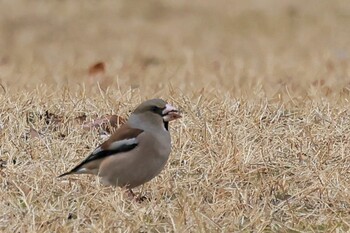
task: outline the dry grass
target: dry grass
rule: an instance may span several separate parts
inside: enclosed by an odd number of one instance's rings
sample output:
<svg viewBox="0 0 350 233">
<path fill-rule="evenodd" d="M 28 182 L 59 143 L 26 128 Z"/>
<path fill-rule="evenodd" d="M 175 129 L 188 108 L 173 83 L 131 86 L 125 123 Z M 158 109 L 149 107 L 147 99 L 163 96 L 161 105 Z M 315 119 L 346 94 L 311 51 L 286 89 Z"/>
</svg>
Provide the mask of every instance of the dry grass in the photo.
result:
<svg viewBox="0 0 350 233">
<path fill-rule="evenodd" d="M 289 0 L 247 1 L 164 1 L 152 0 L 151 4 L 140 1 L 36 1 L 15 0 L 0 2 L 0 77 L 1 81 L 0 98 L 0 186 L 0 232 L 275 232 L 345 232 L 350 230 L 350 155 L 350 114 L 349 110 L 350 84 L 349 72 L 350 4 L 345 0 L 330 1 L 326 0 L 296 1 Z M 95 177 L 81 175 L 59 180 L 55 177 L 70 168 L 87 155 L 101 140 L 98 129 L 84 130 L 75 118 L 85 114 L 88 120 L 108 114 L 116 114 L 124 118 L 141 101 L 153 97 L 162 97 L 182 109 L 185 117 L 171 125 L 173 149 L 169 163 L 160 176 L 136 190 L 145 194 L 151 200 L 140 204 L 129 200 L 120 189 L 101 186 Z M 107 70 L 98 77 L 88 77 L 88 68 L 97 61 L 104 61 Z M 63 117 L 61 124 L 45 121 L 45 111 Z M 100 79 L 100 88 L 93 82 Z"/>
</svg>

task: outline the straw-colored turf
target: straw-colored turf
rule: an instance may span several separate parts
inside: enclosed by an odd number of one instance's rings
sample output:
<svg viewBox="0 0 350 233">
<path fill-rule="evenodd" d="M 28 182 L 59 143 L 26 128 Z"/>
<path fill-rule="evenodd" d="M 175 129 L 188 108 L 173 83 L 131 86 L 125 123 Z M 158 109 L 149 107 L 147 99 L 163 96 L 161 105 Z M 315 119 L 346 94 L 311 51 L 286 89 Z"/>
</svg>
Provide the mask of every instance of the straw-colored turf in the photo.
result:
<svg viewBox="0 0 350 233">
<path fill-rule="evenodd" d="M 292 0 L 212 1 L 135 1 L 39 1 L 14 0 L 0 2 L 0 139 L 0 232 L 271 232 L 345 232 L 350 230 L 350 114 L 349 110 L 350 84 L 349 72 L 350 46 L 350 3 L 346 0 L 329 1 L 325 0 L 297 1 Z M 102 141 L 98 129 L 85 130 L 76 118 L 85 114 L 88 122 L 111 113 L 125 118 L 142 100 L 160 96 L 182 110 L 183 118 L 171 124 L 173 148 L 169 162 L 160 176 L 134 191 L 147 196 L 149 201 L 138 203 L 129 199 L 120 188 L 102 187 L 96 177 L 83 175 L 57 179 L 58 175 L 68 170 L 84 158 Z M 88 75 L 89 66 L 101 61 L 106 65 L 106 73 Z M 61 118 L 59 122 L 47 121 L 46 112 Z"/>
</svg>

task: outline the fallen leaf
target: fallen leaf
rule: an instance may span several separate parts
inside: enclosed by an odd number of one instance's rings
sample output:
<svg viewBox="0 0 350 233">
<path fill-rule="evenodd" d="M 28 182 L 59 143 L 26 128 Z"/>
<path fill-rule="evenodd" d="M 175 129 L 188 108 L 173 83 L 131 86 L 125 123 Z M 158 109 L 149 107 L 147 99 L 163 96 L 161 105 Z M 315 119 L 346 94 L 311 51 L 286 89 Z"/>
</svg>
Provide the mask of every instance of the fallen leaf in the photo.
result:
<svg viewBox="0 0 350 233">
<path fill-rule="evenodd" d="M 94 64 L 88 69 L 88 73 L 89 83 L 91 85 L 93 85 L 97 83 L 102 90 L 106 90 L 107 88 L 107 87 L 111 85 L 111 79 L 110 77 L 106 75 L 106 67 L 104 62 L 98 62 Z"/>
<path fill-rule="evenodd" d="M 105 115 L 105 116 L 98 118 L 90 122 L 83 124 L 83 129 L 88 130 L 90 130 L 96 128 L 100 128 L 105 131 L 109 133 L 111 132 L 120 125 L 125 123 L 126 121 L 125 119 L 119 116 L 115 115 Z"/>
<path fill-rule="evenodd" d="M 95 65 L 90 66 L 88 73 L 89 73 L 89 76 L 94 76 L 98 75 L 105 74 L 105 66 L 104 62 L 98 62 L 94 64 Z"/>
<path fill-rule="evenodd" d="M 88 115 L 84 114 L 79 116 L 75 118 L 74 117 L 74 121 L 78 124 L 84 124 L 82 123 L 86 122 L 87 116 Z"/>
<path fill-rule="evenodd" d="M 47 110 L 46 111 L 44 116 L 40 116 L 40 119 L 44 118 L 45 119 L 45 123 L 49 125 L 50 124 L 59 124 L 63 123 L 64 120 L 62 116 L 59 116 L 55 114 L 51 113 Z"/>
<path fill-rule="evenodd" d="M 33 138 L 40 138 L 41 135 L 40 135 L 38 131 L 37 131 L 33 128 L 31 126 L 29 133 L 30 137 Z"/>
</svg>

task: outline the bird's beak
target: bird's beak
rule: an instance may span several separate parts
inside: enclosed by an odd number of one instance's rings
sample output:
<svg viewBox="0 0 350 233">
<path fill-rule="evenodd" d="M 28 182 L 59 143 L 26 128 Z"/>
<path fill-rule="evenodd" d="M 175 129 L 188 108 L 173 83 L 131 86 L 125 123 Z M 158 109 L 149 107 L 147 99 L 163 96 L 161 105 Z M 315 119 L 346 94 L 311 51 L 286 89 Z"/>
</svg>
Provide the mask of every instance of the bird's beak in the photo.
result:
<svg viewBox="0 0 350 233">
<path fill-rule="evenodd" d="M 166 106 L 162 113 L 163 117 L 163 119 L 165 122 L 169 122 L 170 121 L 175 120 L 182 117 L 179 113 L 179 111 L 177 110 L 172 106 L 168 104 L 166 104 Z"/>
</svg>

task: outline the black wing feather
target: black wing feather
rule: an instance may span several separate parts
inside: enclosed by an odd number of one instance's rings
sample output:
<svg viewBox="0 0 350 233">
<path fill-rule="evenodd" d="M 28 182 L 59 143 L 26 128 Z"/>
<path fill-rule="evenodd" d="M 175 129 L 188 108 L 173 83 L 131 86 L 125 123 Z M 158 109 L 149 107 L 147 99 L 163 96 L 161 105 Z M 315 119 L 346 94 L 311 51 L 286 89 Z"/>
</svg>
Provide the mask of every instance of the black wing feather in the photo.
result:
<svg viewBox="0 0 350 233">
<path fill-rule="evenodd" d="M 85 160 L 84 159 L 80 165 L 82 165 L 92 161 L 95 160 L 101 159 L 118 153 L 125 152 L 129 151 L 135 148 L 138 144 L 136 143 L 132 144 L 124 144 L 113 150 L 103 150 L 97 153 L 91 153 Z"/>
<path fill-rule="evenodd" d="M 117 148 L 113 150 L 103 150 L 97 153 L 92 153 L 84 160 L 70 171 L 59 176 L 58 177 L 58 178 L 61 177 L 77 172 L 82 166 L 92 161 L 102 159 L 107 157 L 118 153 L 125 152 L 129 151 L 135 148 L 138 144 L 136 143 L 132 144 L 126 144 L 122 145 Z"/>
</svg>

